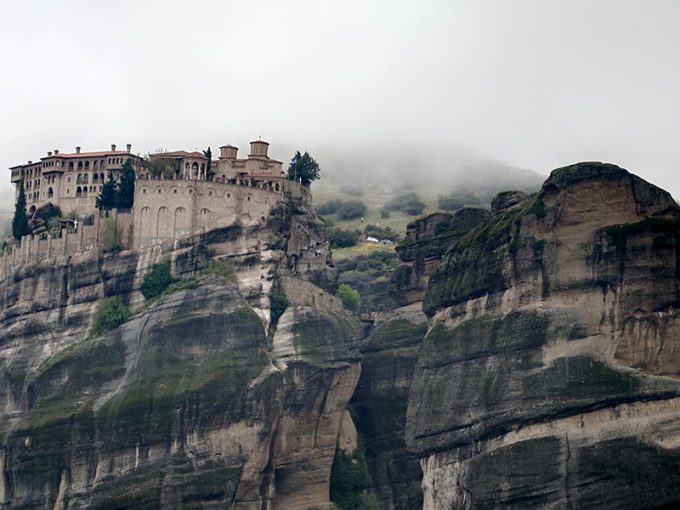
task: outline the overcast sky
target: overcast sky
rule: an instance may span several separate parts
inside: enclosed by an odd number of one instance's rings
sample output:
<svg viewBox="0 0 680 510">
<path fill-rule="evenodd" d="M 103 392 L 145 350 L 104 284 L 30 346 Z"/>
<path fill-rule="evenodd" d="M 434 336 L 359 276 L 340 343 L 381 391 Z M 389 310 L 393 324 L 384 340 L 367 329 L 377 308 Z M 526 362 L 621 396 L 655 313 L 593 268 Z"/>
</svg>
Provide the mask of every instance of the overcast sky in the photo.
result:
<svg viewBox="0 0 680 510">
<path fill-rule="evenodd" d="M 461 148 L 546 174 L 553 168 L 584 159 L 615 162 L 680 196 L 680 1 L 422 0 L 265 1 L 75 0 L 0 0 L 0 168 L 4 169 L 0 190 L 10 188 L 8 167 L 45 155 L 46 150 L 72 151 L 77 144 L 87 151 L 132 142 L 134 151 L 147 152 L 160 148 L 191 149 L 233 143 L 247 151 L 247 142 L 259 136 L 271 142 L 274 155 L 285 159 L 291 155 L 275 153 L 277 144 L 307 148 L 340 144 L 350 150 L 352 145 L 380 142 L 379 151 L 390 151 L 390 144 L 407 143 L 426 152 L 430 143 Z"/>
</svg>

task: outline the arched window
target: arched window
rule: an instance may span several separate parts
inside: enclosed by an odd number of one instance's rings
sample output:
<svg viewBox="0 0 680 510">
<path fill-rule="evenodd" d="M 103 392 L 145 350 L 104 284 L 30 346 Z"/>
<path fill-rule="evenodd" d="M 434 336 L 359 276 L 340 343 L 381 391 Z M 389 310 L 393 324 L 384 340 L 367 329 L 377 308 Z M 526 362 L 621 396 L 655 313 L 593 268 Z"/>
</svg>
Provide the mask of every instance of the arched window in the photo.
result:
<svg viewBox="0 0 680 510">
<path fill-rule="evenodd" d="M 47 193 L 48 198 L 52 198 L 54 193 L 53 192 L 53 188 L 51 187 L 49 187 Z"/>
<path fill-rule="evenodd" d="M 76 190 L 76 197 L 78 197 L 82 196 L 82 189 L 79 185 Z"/>
<path fill-rule="evenodd" d="M 82 174 L 78 174 L 77 177 L 76 183 L 78 184 L 82 183 Z"/>
<path fill-rule="evenodd" d="M 99 177 L 97 173 L 94 173 L 93 176 L 93 180 L 92 178 L 93 183 L 96 183 L 98 181 L 98 177 Z"/>
<path fill-rule="evenodd" d="M 84 162 L 80 161 L 78 163 L 78 168 L 80 171 L 83 167 L 83 163 Z"/>
<path fill-rule="evenodd" d="M 69 170 L 73 170 L 74 168 L 74 163 L 71 161 L 68 166 Z"/>
<path fill-rule="evenodd" d="M 83 177 L 83 181 L 81 181 L 85 184 L 89 183 L 88 182 L 89 177 L 88 174 L 84 174 Z"/>
</svg>

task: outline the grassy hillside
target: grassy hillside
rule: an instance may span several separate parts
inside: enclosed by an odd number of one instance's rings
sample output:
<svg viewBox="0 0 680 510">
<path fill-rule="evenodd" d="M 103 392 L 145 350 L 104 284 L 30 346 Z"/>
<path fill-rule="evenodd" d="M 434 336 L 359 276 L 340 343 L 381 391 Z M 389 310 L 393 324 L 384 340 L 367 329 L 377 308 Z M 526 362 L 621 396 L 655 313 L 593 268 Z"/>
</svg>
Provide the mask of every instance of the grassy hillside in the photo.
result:
<svg viewBox="0 0 680 510">
<path fill-rule="evenodd" d="M 516 168 L 498 161 L 476 157 L 453 149 L 429 148 L 409 148 L 398 146 L 387 152 L 378 153 L 367 148 L 349 148 L 345 151 L 322 149 L 312 153 L 321 166 L 321 179 L 313 184 L 312 189 L 314 205 L 318 207 L 331 200 L 360 200 L 366 204 L 367 210 L 362 218 L 343 220 L 334 214 L 326 216 L 337 227 L 344 229 L 362 229 L 367 223 L 390 227 L 403 235 L 407 224 L 416 218 L 439 210 L 437 197 L 454 193 L 463 198 L 463 205 L 488 206 L 491 199 L 498 192 L 514 189 L 532 192 L 539 188 L 545 177 L 527 169 Z M 420 215 L 411 216 L 394 210 L 388 218 L 381 217 L 380 211 L 389 200 L 409 192 L 415 193 L 426 206 Z"/>
</svg>

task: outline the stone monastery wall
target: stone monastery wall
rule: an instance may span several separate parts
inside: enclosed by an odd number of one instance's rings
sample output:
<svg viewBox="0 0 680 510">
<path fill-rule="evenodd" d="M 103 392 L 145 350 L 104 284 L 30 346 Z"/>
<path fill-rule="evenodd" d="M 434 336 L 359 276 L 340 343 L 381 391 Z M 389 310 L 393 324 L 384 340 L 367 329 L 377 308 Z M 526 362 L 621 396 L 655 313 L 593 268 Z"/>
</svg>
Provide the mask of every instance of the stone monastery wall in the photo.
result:
<svg viewBox="0 0 680 510">
<path fill-rule="evenodd" d="M 101 217 L 97 212 L 92 225 L 79 224 L 77 228 L 62 229 L 57 238 L 47 234 L 23 236 L 20 244 L 10 246 L 8 250 L 0 254 L 0 281 L 10 276 L 15 269 L 23 265 L 70 257 L 89 251 L 97 251 L 112 243 L 112 236 L 123 249 L 140 249 L 176 240 L 213 229 L 231 225 L 236 222 L 246 226 L 261 224 L 266 221 L 272 208 L 289 197 L 311 202 L 309 190 L 295 182 L 284 181 L 283 190 L 278 192 L 253 186 L 231 184 L 209 181 L 183 180 L 139 179 L 136 182 L 134 208 L 129 211 L 107 211 Z"/>
<path fill-rule="evenodd" d="M 100 227 L 101 223 L 97 216 L 93 225 L 83 225 L 78 227 L 77 231 L 71 231 L 64 228 L 61 232 L 61 237 L 30 235 L 22 237 L 21 243 L 12 246 L 0 256 L 0 281 L 10 276 L 14 269 L 22 265 L 37 263 L 47 260 L 53 260 L 71 256 L 88 251 L 97 251 L 103 242 L 101 238 L 103 233 Z"/>
<path fill-rule="evenodd" d="M 138 180 L 136 184 L 133 214 L 134 232 L 134 249 L 184 237 L 239 222 L 243 225 L 264 224 L 272 207 L 283 201 L 284 195 L 280 192 L 242 185 L 229 184 L 210 181 L 186 180 Z"/>
</svg>

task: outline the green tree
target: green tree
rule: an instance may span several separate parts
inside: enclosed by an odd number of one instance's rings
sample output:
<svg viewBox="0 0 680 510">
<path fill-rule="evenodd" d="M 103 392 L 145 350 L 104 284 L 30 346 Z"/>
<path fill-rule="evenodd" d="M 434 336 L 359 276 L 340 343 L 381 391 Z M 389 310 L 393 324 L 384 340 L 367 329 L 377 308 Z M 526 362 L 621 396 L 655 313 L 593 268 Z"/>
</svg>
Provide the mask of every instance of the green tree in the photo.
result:
<svg viewBox="0 0 680 510">
<path fill-rule="evenodd" d="M 367 210 L 367 206 L 363 201 L 359 200 L 350 200 L 343 202 L 337 212 L 337 218 L 343 220 L 347 220 L 352 219 L 359 218 L 365 215 Z"/>
<path fill-rule="evenodd" d="M 348 455 L 337 447 L 331 471 L 330 488 L 330 499 L 342 510 L 352 510 L 362 508 L 362 493 L 367 488 L 369 479 L 368 471 L 364 455 L 355 450 L 352 455 Z"/>
<path fill-rule="evenodd" d="M 291 161 L 288 169 L 287 178 L 294 181 L 301 182 L 304 186 L 309 186 L 311 182 L 320 178 L 320 168 L 318 163 L 306 151 L 302 156 L 298 150 Z"/>
<path fill-rule="evenodd" d="M 119 296 L 102 299 L 99 303 L 93 319 L 92 331 L 92 335 L 98 335 L 110 330 L 127 321 L 130 316 L 130 311 L 128 307 Z"/>
<path fill-rule="evenodd" d="M 359 310 L 361 304 L 361 300 L 359 292 L 350 286 L 346 284 L 340 284 L 335 295 L 342 300 L 344 306 L 349 309 L 355 312 Z"/>
<path fill-rule="evenodd" d="M 275 290 L 272 294 L 270 299 L 271 321 L 272 325 L 277 324 L 279 319 L 289 305 L 289 302 L 285 293 L 281 290 Z"/>
<path fill-rule="evenodd" d="M 159 264 L 155 264 L 151 269 L 144 277 L 140 290 L 146 300 L 159 296 L 172 283 L 173 279 L 170 270 L 170 265 L 167 263 L 161 263 Z"/>
<path fill-rule="evenodd" d="M 100 210 L 109 210 L 116 207 L 118 189 L 118 185 L 113 176 L 113 172 L 109 170 L 107 182 L 103 185 L 102 190 L 96 200 L 96 207 Z"/>
<path fill-rule="evenodd" d="M 123 165 L 122 169 L 120 182 L 116 196 L 116 207 L 122 209 L 128 209 L 132 207 L 134 200 L 135 178 L 135 171 L 132 162 L 129 158 Z"/>
<path fill-rule="evenodd" d="M 212 177 L 213 173 L 211 168 L 212 156 L 212 152 L 210 147 L 208 147 L 206 151 L 205 149 L 203 152 L 207 159 L 206 173 L 206 177 L 209 179 Z"/>
<path fill-rule="evenodd" d="M 335 228 L 333 229 L 329 229 L 327 237 L 330 243 L 331 247 L 336 248 L 340 248 L 354 246 L 358 243 L 359 239 L 358 233 L 354 231 L 344 230 Z"/>
<path fill-rule="evenodd" d="M 22 178 L 19 185 L 19 195 L 15 207 L 15 212 L 12 223 L 12 232 L 13 236 L 17 241 L 21 239 L 22 236 L 27 235 L 31 233 L 28 223 L 28 219 L 26 211 L 26 198 L 24 186 Z"/>
<path fill-rule="evenodd" d="M 422 213 L 426 205 L 415 193 L 409 192 L 396 196 L 384 205 L 384 209 L 391 211 L 397 210 L 409 215 L 417 215 Z"/>
</svg>

